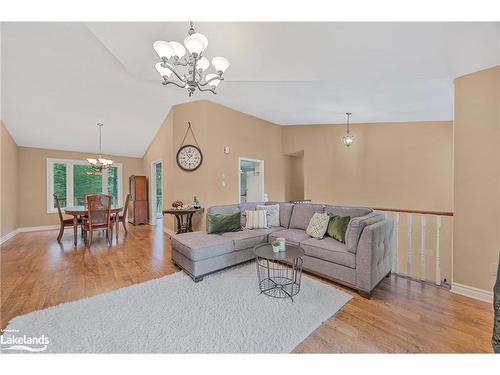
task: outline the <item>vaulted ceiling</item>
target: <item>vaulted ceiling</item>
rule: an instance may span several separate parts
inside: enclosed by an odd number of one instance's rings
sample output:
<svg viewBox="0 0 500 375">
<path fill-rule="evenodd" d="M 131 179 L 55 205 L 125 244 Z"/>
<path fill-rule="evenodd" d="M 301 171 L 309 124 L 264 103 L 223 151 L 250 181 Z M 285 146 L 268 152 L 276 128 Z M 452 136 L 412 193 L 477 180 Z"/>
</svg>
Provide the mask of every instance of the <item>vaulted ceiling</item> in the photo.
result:
<svg viewBox="0 0 500 375">
<path fill-rule="evenodd" d="M 192 100 L 207 99 L 282 125 L 333 123 L 343 123 L 347 110 L 353 113 L 352 122 L 391 122 L 437 120 L 451 120 L 453 116 L 453 78 L 500 64 L 500 25 L 496 23 L 195 23 L 195 28 L 209 38 L 206 56 L 223 55 L 232 62 L 217 95 L 197 93 L 191 100 L 182 89 L 162 86 L 154 65 L 158 60 L 151 44 L 158 39 L 183 41 L 188 29 L 187 23 L 105 23 L 2 23 L 1 118 L 19 145 L 25 146 L 84 151 L 96 150 L 97 133 L 96 122 L 104 122 L 104 153 L 141 157 L 172 105 Z"/>
</svg>

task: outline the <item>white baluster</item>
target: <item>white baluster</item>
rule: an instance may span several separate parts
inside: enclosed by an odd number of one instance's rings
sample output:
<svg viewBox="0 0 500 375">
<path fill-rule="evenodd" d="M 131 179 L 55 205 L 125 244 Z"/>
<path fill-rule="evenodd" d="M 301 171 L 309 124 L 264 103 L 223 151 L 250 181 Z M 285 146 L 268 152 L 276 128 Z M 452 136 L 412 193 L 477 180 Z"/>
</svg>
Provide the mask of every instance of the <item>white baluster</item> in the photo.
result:
<svg viewBox="0 0 500 375">
<path fill-rule="evenodd" d="M 393 267 L 394 273 L 398 274 L 398 266 L 399 262 L 398 258 L 399 248 L 399 223 L 400 215 L 398 211 L 394 216 L 394 232 L 395 230 L 394 236 L 395 242 L 393 258 Z"/>
<path fill-rule="evenodd" d="M 412 252 L 413 248 L 412 237 L 413 222 L 411 213 L 408 213 L 407 232 L 407 276 L 411 277 L 412 275 L 412 256 L 413 258 Z"/>
<path fill-rule="evenodd" d="M 425 281 L 426 279 L 426 260 L 425 256 L 426 248 L 426 217 L 425 215 L 421 215 L 421 239 L 420 260 L 420 280 Z"/>
<path fill-rule="evenodd" d="M 435 274 L 435 281 L 436 285 L 441 285 L 441 279 L 440 260 L 440 234 L 441 222 L 441 218 L 440 216 L 436 216 L 436 243 Z"/>
</svg>

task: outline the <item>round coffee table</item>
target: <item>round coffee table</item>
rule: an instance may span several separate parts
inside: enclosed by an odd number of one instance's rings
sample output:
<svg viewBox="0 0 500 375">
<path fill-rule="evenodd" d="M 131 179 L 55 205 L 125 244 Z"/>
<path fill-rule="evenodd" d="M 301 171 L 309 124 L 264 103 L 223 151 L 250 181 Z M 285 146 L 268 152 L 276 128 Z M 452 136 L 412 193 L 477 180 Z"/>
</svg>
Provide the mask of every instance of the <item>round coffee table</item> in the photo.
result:
<svg viewBox="0 0 500 375">
<path fill-rule="evenodd" d="M 286 245 L 286 251 L 280 252 L 274 252 L 270 243 L 256 245 L 253 250 L 256 257 L 257 272 L 260 292 L 275 298 L 289 298 L 293 301 L 293 297 L 299 293 L 301 284 L 301 279 L 304 250 L 298 246 L 290 245 Z"/>
</svg>

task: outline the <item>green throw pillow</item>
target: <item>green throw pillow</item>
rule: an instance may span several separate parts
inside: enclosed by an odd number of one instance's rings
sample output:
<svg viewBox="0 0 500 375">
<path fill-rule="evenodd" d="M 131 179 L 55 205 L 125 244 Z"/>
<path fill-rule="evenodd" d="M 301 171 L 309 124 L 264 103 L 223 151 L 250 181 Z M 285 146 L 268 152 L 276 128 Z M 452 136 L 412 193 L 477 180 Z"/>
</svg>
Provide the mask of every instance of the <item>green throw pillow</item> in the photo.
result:
<svg viewBox="0 0 500 375">
<path fill-rule="evenodd" d="M 217 233 L 232 232 L 241 230 L 241 212 L 231 214 L 207 214 L 208 228 L 208 233 Z"/>
<path fill-rule="evenodd" d="M 332 216 L 329 222 L 327 231 L 327 235 L 345 244 L 345 238 L 347 227 L 351 218 L 348 216 L 343 217 L 339 216 Z"/>
</svg>

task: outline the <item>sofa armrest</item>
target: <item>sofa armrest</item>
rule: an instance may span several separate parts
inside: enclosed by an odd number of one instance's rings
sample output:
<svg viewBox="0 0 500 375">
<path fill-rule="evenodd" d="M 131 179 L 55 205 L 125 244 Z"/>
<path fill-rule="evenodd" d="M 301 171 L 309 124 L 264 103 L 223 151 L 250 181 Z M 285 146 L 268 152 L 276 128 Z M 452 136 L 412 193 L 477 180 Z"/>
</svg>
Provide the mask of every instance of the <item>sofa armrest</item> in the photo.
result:
<svg viewBox="0 0 500 375">
<path fill-rule="evenodd" d="M 363 231 L 359 240 L 356 255 L 356 286 L 361 290 L 370 293 L 373 288 L 391 271 L 391 262 L 394 243 L 394 223 L 392 219 L 388 218 L 366 226 Z"/>
<path fill-rule="evenodd" d="M 352 218 L 349 223 L 346 233 L 346 244 L 347 250 L 353 253 L 356 253 L 358 245 L 359 240 L 364 229 L 367 226 L 380 221 L 383 221 L 386 217 L 385 213 L 381 211 L 374 211 L 366 215 Z"/>
</svg>

